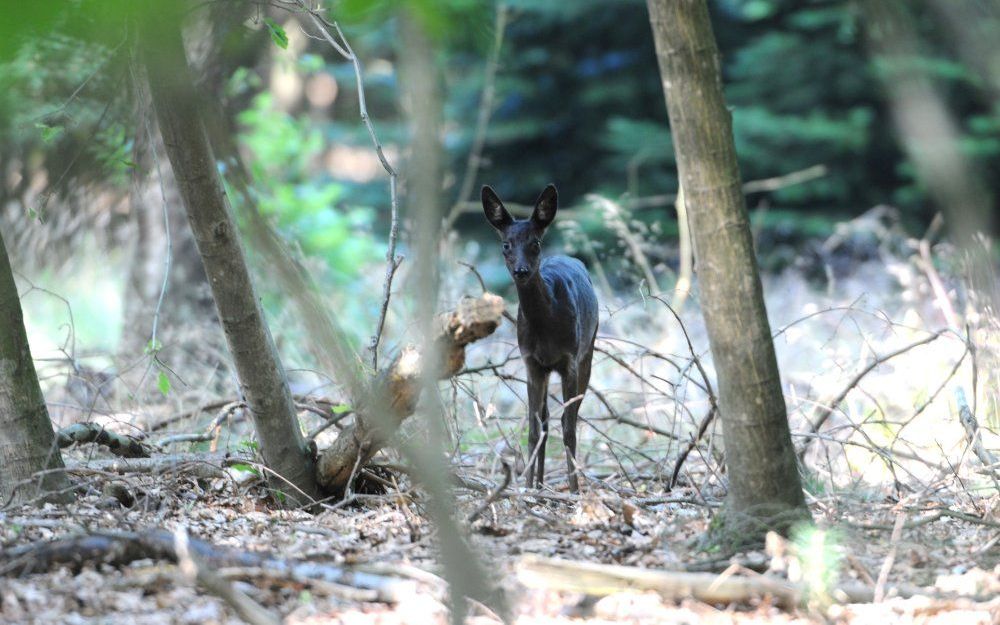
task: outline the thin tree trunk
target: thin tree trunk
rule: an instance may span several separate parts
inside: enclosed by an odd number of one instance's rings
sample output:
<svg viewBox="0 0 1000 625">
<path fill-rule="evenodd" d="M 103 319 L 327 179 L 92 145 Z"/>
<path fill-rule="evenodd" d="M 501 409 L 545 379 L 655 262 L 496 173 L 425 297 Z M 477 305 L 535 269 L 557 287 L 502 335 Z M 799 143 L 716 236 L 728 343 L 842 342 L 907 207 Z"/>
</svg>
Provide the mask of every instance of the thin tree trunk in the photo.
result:
<svg viewBox="0 0 1000 625">
<path fill-rule="evenodd" d="M 647 0 L 681 181 L 685 193 L 699 281 L 702 306 L 719 384 L 719 400 L 730 485 L 725 507 L 716 525 L 720 539 L 760 540 L 767 528 L 786 530 L 794 522 L 808 517 L 789 431 L 785 404 L 756 262 L 737 160 L 730 118 L 722 92 L 719 56 L 705 0 Z"/>
<path fill-rule="evenodd" d="M 10 498 L 13 503 L 23 503 L 52 492 L 48 499 L 65 501 L 71 498 L 65 474 L 58 470 L 64 467 L 37 377 L 29 347 L 20 302 L 11 267 L 2 236 L 0 236 L 0 508 Z M 56 470 L 45 474 L 38 479 L 31 479 L 34 474 L 47 470 Z"/>
<path fill-rule="evenodd" d="M 299 503 L 318 495 L 314 459 L 302 436 L 286 377 L 252 282 L 241 243 L 225 197 L 205 130 L 184 51 L 178 15 L 168 7 L 157 8 L 146 23 L 144 49 L 151 96 L 167 152 L 204 265 L 244 396 L 252 415 L 264 461 L 278 477 L 269 481 Z"/>
</svg>

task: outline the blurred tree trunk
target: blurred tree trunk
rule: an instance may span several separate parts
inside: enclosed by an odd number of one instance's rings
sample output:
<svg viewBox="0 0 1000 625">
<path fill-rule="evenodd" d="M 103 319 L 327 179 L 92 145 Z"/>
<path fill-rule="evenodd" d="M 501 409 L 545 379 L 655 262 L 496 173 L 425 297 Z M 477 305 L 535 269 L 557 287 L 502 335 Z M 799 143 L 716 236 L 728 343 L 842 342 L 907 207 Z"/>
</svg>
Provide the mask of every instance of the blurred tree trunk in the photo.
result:
<svg viewBox="0 0 1000 625">
<path fill-rule="evenodd" d="M 319 495 L 315 474 L 315 461 L 302 435 L 284 371 L 253 286 L 236 225 L 231 215 L 208 140 L 186 58 L 181 33 L 180 7 L 166 5 L 151 11 L 144 26 L 143 49 L 151 96 L 170 162 L 205 269 L 239 379 L 242 392 L 251 412 L 265 464 L 279 476 L 268 481 L 300 504 Z"/>
<path fill-rule="evenodd" d="M 35 370 L 23 321 L 23 315 L 10 263 L 3 240 L 0 235 L 0 507 L 13 495 L 12 501 L 16 503 L 27 502 L 44 493 L 52 493 L 49 499 L 64 501 L 72 498 L 67 489 L 68 481 L 64 473 L 58 470 L 64 467 L 59 449 L 55 443 L 53 430 Z M 36 480 L 30 478 L 39 471 L 56 470 Z"/>
<path fill-rule="evenodd" d="M 730 114 L 725 105 L 721 83 L 719 56 L 705 0 L 647 0 L 675 149 L 692 234 L 702 305 L 719 384 L 719 400 L 728 470 L 729 488 L 725 507 L 715 525 L 718 540 L 761 540 L 766 529 L 787 530 L 792 523 L 808 518 L 788 424 L 785 404 L 758 272 L 733 139 Z"/>
</svg>

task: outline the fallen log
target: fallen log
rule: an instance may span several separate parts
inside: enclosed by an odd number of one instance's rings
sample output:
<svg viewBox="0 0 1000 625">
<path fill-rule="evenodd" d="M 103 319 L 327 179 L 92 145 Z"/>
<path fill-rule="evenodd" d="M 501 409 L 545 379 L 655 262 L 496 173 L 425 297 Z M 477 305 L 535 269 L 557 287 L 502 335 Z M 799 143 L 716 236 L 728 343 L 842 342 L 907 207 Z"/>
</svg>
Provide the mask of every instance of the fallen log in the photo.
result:
<svg viewBox="0 0 1000 625">
<path fill-rule="evenodd" d="M 183 554 L 179 554 L 175 534 L 164 529 L 154 528 L 141 531 L 97 532 L 49 541 L 39 541 L 7 549 L 0 553 L 0 576 L 20 576 L 46 572 L 64 566 L 76 573 L 86 566 L 106 565 L 120 567 L 142 559 L 164 560 L 178 564 Z M 188 554 L 212 569 L 236 567 L 261 571 L 271 577 L 287 579 L 302 583 L 314 581 L 337 584 L 372 591 L 371 595 L 376 601 L 395 602 L 412 595 L 418 590 L 416 581 L 324 563 L 280 559 L 266 553 L 242 551 L 217 545 L 188 536 L 186 545 Z"/>
<path fill-rule="evenodd" d="M 504 311 L 504 302 L 499 296 L 486 292 L 481 297 L 462 299 L 454 311 L 438 317 L 433 351 L 437 354 L 436 362 L 429 364 L 416 347 L 408 346 L 376 377 L 369 392 L 368 408 L 357 406 L 355 423 L 342 431 L 332 445 L 320 454 L 317 479 L 322 487 L 333 493 L 343 493 L 358 467 L 366 463 L 383 447 L 405 419 L 413 413 L 420 396 L 422 378 L 430 372 L 440 379 L 451 377 L 460 371 L 464 365 L 466 345 L 492 334 L 498 326 Z M 386 414 L 371 414 L 374 409 Z"/>
<path fill-rule="evenodd" d="M 517 578 L 522 585 L 531 588 L 577 592 L 593 596 L 606 596 L 631 590 L 658 592 L 667 601 L 690 599 L 716 605 L 745 604 L 768 597 L 778 606 L 788 609 L 804 604 L 809 597 L 809 590 L 806 586 L 763 575 L 749 576 L 644 569 L 633 567 L 526 556 L 517 564 Z M 874 597 L 872 588 L 856 583 L 848 583 L 830 589 L 830 599 L 842 603 L 870 603 Z M 898 585 L 886 590 L 893 596 L 908 597 L 919 595 L 943 599 L 954 599 L 955 595 L 907 585 Z"/>
<path fill-rule="evenodd" d="M 796 606 L 799 599 L 799 590 L 788 582 L 766 577 L 721 576 L 716 574 L 650 570 L 624 566 L 541 558 L 530 556 L 522 559 L 517 566 L 517 579 L 527 587 L 572 591 L 597 596 L 605 596 L 628 590 L 655 591 L 667 600 L 676 601 L 689 598 L 712 604 L 746 603 L 750 599 L 770 596 L 777 604 L 787 608 Z"/>
<path fill-rule="evenodd" d="M 126 459 L 93 459 L 81 462 L 68 461 L 66 467 L 67 473 L 78 474 L 96 473 L 101 474 L 113 473 L 122 474 L 147 474 L 158 475 L 168 473 L 184 473 L 202 479 L 209 479 L 226 476 L 225 467 L 233 464 L 244 463 L 248 460 L 234 454 L 218 452 L 214 453 L 181 453 L 144 458 Z"/>
</svg>

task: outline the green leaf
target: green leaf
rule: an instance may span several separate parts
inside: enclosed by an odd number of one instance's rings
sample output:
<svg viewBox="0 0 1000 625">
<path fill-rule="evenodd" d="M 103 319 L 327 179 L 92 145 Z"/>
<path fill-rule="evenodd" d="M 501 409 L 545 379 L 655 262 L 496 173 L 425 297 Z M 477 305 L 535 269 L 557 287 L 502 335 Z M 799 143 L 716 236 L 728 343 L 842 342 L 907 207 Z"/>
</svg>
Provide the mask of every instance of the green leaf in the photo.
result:
<svg viewBox="0 0 1000 625">
<path fill-rule="evenodd" d="M 44 143 L 49 144 L 53 142 L 64 130 L 62 126 L 52 126 L 42 123 L 36 123 L 35 127 L 41 131 L 41 136 Z"/>
<path fill-rule="evenodd" d="M 338 405 L 331 406 L 330 410 L 332 414 L 338 415 L 347 413 L 352 410 L 350 406 L 346 404 L 336 404 Z"/>
<path fill-rule="evenodd" d="M 167 396 L 171 388 L 171 384 L 169 379 L 165 372 L 161 370 L 158 374 L 157 383 L 158 388 L 162 395 Z"/>
<path fill-rule="evenodd" d="M 231 465 L 230 464 L 230 468 L 239 472 L 250 473 L 259 476 L 261 475 L 260 471 L 256 468 L 248 464 L 244 463 L 236 463 Z"/>
<path fill-rule="evenodd" d="M 265 18 L 264 22 L 269 31 L 272 41 L 279 47 L 286 50 L 288 46 L 288 38 L 284 29 L 271 18 Z"/>
</svg>

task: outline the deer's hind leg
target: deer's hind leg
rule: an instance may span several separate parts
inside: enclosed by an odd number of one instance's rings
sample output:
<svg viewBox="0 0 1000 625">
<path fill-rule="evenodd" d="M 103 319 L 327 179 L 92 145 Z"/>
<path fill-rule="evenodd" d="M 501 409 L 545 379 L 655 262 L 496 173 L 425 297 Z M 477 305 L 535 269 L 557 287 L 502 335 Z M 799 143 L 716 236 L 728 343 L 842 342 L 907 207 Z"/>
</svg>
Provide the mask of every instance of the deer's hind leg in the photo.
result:
<svg viewBox="0 0 1000 625">
<path fill-rule="evenodd" d="M 577 425 L 580 406 L 589 385 L 594 341 L 596 337 L 596 332 L 588 350 L 575 366 L 571 362 L 562 374 L 562 381 L 564 406 L 562 417 L 563 438 L 566 454 L 569 484 L 570 492 L 577 493 L 579 488 L 578 475 L 578 465 L 576 461 L 577 441 Z"/>
<path fill-rule="evenodd" d="M 548 412 L 547 401 L 549 372 L 544 370 L 536 364 L 526 360 L 528 379 L 528 440 L 529 446 L 527 464 L 527 484 L 529 488 L 537 488 L 542 485 L 544 478 L 545 453 L 548 434 Z"/>
<path fill-rule="evenodd" d="M 562 426 L 568 473 L 570 491 L 574 493 L 578 492 L 578 482 L 576 456 L 576 429 L 581 396 L 586 388 L 586 384 L 581 385 L 581 371 L 571 363 L 561 375 L 562 380 L 563 398 Z"/>
</svg>

